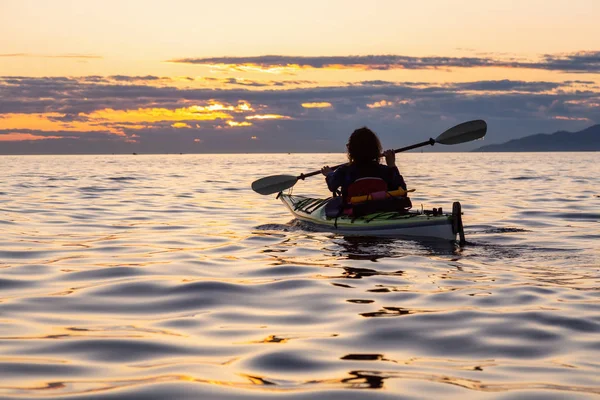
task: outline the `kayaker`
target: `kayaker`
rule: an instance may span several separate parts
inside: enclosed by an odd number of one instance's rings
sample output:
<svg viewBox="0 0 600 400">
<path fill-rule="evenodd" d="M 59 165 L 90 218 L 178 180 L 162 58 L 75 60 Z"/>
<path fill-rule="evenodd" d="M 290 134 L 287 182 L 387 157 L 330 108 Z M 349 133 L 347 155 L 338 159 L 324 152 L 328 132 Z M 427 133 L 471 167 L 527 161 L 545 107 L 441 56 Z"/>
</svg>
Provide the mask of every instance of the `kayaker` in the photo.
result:
<svg viewBox="0 0 600 400">
<path fill-rule="evenodd" d="M 383 190 L 392 191 L 400 188 L 407 190 L 406 184 L 395 163 L 395 154 L 393 150 L 382 151 L 382 147 L 379 139 L 375 133 L 365 126 L 354 131 L 351 135 L 346 146 L 349 163 L 340 167 L 334 171 L 328 166 L 324 166 L 320 171 L 325 177 L 329 190 L 335 193 L 341 188 L 342 198 L 347 199 L 350 191 L 351 196 L 367 194 Z M 383 155 L 387 165 L 381 165 L 379 161 Z"/>
</svg>

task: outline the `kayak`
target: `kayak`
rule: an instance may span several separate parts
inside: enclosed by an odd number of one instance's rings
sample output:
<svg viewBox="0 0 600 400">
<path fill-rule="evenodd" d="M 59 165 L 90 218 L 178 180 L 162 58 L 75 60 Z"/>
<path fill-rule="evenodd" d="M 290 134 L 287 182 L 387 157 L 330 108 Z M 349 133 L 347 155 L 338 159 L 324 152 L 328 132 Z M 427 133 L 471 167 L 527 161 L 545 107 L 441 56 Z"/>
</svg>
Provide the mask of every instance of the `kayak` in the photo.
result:
<svg viewBox="0 0 600 400">
<path fill-rule="evenodd" d="M 330 199 L 323 199 L 279 193 L 278 197 L 287 207 L 296 219 L 308 224 L 313 228 L 320 231 L 327 231 L 347 235 L 376 236 L 402 236 L 426 239 L 435 239 L 455 241 L 457 236 L 461 236 L 459 241 L 464 242 L 464 234 L 462 225 L 461 206 L 459 202 L 453 203 L 453 210 L 451 214 L 443 213 L 439 210 L 425 211 L 421 212 L 413 211 L 402 213 L 393 211 L 379 212 L 359 217 L 354 217 L 343 215 L 336 218 L 327 218 L 324 208 Z"/>
</svg>

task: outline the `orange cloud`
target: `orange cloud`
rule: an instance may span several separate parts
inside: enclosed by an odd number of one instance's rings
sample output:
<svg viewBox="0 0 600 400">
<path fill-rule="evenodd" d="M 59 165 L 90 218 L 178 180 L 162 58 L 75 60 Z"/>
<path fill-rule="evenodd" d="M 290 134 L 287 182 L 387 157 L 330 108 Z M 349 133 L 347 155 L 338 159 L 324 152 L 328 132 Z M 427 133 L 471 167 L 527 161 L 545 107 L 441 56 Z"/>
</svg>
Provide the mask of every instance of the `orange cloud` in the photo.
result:
<svg viewBox="0 0 600 400">
<path fill-rule="evenodd" d="M 380 101 L 365 105 L 369 108 L 375 108 L 390 107 L 394 105 L 394 103 L 389 101 L 383 100 Z"/>
<path fill-rule="evenodd" d="M 229 64 L 223 63 L 218 63 L 214 64 L 202 64 L 202 66 L 208 67 L 219 71 L 236 72 L 258 72 L 276 74 L 292 74 L 302 69 L 306 69 L 307 68 L 296 64 L 291 64 L 279 66 L 266 66 L 250 63 L 243 63 L 237 64 L 233 63 Z"/>
<path fill-rule="evenodd" d="M 75 115 L 70 115 L 56 112 L 27 114 L 23 113 L 7 113 L 0 116 L 0 128 L 10 130 L 20 130 L 24 129 L 51 132 L 65 131 L 82 132 L 97 132 L 110 133 L 123 137 L 123 140 L 131 140 L 132 135 L 127 138 L 126 131 L 151 128 L 158 123 L 170 123 L 171 128 L 184 129 L 200 128 L 200 124 L 192 124 L 191 121 L 233 120 L 235 114 L 244 114 L 255 111 L 252 105 L 246 101 L 240 101 L 236 104 L 223 103 L 212 100 L 202 106 L 196 104 L 174 109 L 162 108 L 144 108 L 120 110 L 109 108 L 98 110 L 88 113 L 79 113 Z M 19 134 L 3 135 L 3 141 L 32 140 L 43 140 L 51 137 L 37 137 L 33 135 Z M 246 119 L 284 119 L 289 117 L 272 114 L 264 115 L 250 115 Z M 243 122 L 229 121 L 228 125 L 234 127 L 252 126 L 251 122 Z"/>
<path fill-rule="evenodd" d="M 256 115 L 246 116 L 245 118 L 249 120 L 260 119 L 258 120 L 265 119 L 292 119 L 291 117 L 287 116 L 280 115 L 274 114 L 265 114 L 263 115 Z"/>
<path fill-rule="evenodd" d="M 589 121 L 589 119 L 584 117 L 578 117 L 560 116 L 554 116 L 553 119 L 560 120 L 579 121 Z"/>
<path fill-rule="evenodd" d="M 302 107 L 307 108 L 325 108 L 332 107 L 332 104 L 328 102 L 310 102 L 306 103 L 301 103 Z"/>
<path fill-rule="evenodd" d="M 63 139 L 66 137 L 56 136 L 47 136 L 35 135 L 27 133 L 11 133 L 7 134 L 0 135 L 0 141 L 35 141 L 40 140 L 59 139 Z"/>
<path fill-rule="evenodd" d="M 191 129 L 192 127 L 186 123 L 180 122 L 175 122 L 177 123 L 173 123 L 171 126 L 175 128 L 186 128 Z"/>
<path fill-rule="evenodd" d="M 104 109 L 85 115 L 89 118 L 99 121 L 129 123 L 146 123 L 166 121 L 208 120 L 225 119 L 232 119 L 231 115 L 220 110 L 228 110 L 227 106 L 220 104 L 219 105 L 203 106 L 193 106 L 175 109 L 157 108 L 142 108 L 135 110 L 124 110 Z"/>
<path fill-rule="evenodd" d="M 225 120 L 232 119 L 232 113 L 242 113 L 254 110 L 248 102 L 241 102 L 236 105 L 225 104 L 212 101 L 209 105 L 193 105 L 176 109 L 158 108 L 141 108 L 133 110 L 116 110 L 108 108 L 88 113 L 80 113 L 73 117 L 60 113 L 35 113 L 31 114 L 19 113 L 2 114 L 1 125 L 2 129 L 28 129 L 42 131 L 108 132 L 116 135 L 126 137 L 125 129 L 136 130 L 148 128 L 151 124 L 159 122 L 173 122 L 172 127 L 177 128 L 193 128 L 186 121 L 211 121 L 221 119 Z"/>
<path fill-rule="evenodd" d="M 227 124 L 231 127 L 243 127 L 252 126 L 252 123 L 245 121 L 239 122 L 229 120 L 231 121 L 227 121 Z"/>
<path fill-rule="evenodd" d="M 101 126 L 99 126 L 88 121 L 64 121 L 59 119 L 66 115 L 58 113 L 36 113 L 32 114 L 16 113 L 9 113 L 7 114 L 2 114 L 1 125 L 2 129 L 27 129 L 43 131 L 66 131 L 105 132 L 111 129 Z M 112 133 L 121 134 L 121 131 Z"/>
</svg>

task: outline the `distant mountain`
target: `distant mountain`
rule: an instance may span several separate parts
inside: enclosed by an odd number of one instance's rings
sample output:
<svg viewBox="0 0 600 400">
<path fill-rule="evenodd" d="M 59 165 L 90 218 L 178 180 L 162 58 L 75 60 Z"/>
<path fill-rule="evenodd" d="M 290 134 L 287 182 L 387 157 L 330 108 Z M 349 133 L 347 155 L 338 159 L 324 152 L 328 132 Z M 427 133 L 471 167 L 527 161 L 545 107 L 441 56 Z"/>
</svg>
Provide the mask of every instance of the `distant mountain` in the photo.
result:
<svg viewBox="0 0 600 400">
<path fill-rule="evenodd" d="M 568 151 L 600 151 L 600 123 L 578 132 L 559 131 L 552 134 L 538 134 L 527 136 L 523 138 L 512 140 L 502 144 L 495 144 L 483 146 L 472 151 L 477 152 L 545 152 Z"/>
</svg>

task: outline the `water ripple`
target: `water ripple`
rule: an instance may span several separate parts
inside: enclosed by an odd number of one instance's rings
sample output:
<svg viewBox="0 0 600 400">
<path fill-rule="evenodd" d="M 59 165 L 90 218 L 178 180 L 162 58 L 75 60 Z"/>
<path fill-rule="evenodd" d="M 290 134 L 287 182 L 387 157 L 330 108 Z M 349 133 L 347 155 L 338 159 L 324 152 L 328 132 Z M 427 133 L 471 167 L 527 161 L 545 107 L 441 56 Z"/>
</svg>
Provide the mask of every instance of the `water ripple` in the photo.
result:
<svg viewBox="0 0 600 400">
<path fill-rule="evenodd" d="M 456 397 L 487 398 L 587 398 L 600 395 L 600 341 L 600 265 L 598 195 L 600 164 L 597 153 L 570 155 L 566 164 L 563 154 L 435 154 L 405 154 L 399 162 L 410 187 L 414 187 L 413 204 L 448 208 L 456 200 L 462 201 L 468 245 L 387 238 L 352 237 L 313 231 L 292 218 L 275 198 L 256 195 L 248 187 L 255 178 L 282 172 L 297 174 L 344 159 L 343 155 L 297 155 L 293 166 L 288 155 L 270 155 L 268 166 L 261 155 L 232 155 L 0 157 L 5 177 L 0 183 L 2 239 L 0 243 L 0 371 L 0 396 L 4 399 L 41 398 L 162 399 L 166 398 L 261 399 L 268 397 L 303 399 L 379 399 Z M 321 178 L 297 183 L 295 193 L 327 195 Z"/>
</svg>

